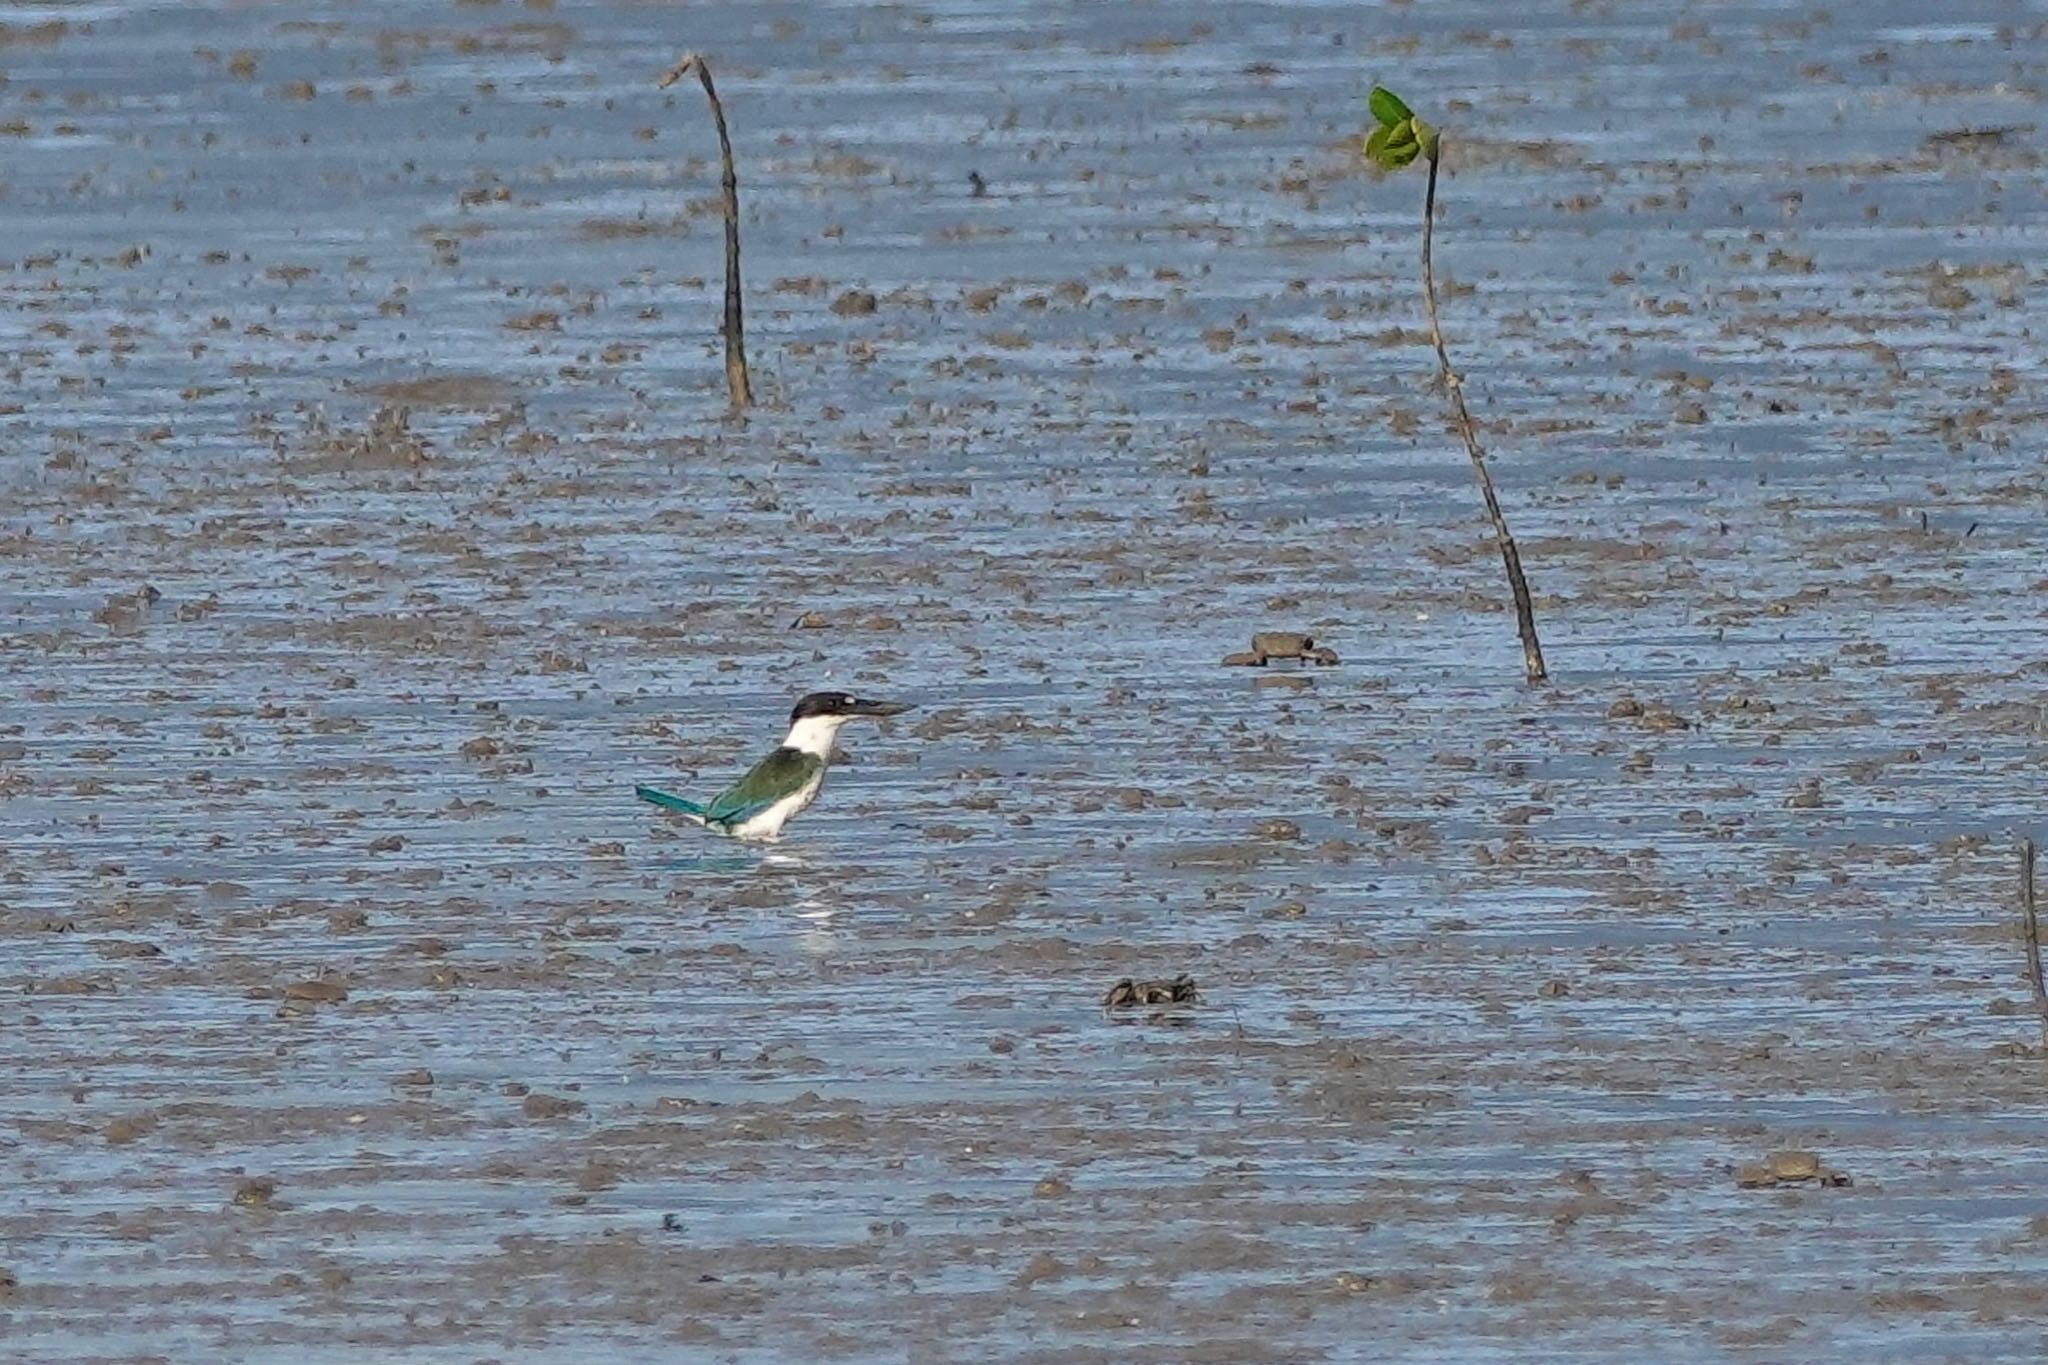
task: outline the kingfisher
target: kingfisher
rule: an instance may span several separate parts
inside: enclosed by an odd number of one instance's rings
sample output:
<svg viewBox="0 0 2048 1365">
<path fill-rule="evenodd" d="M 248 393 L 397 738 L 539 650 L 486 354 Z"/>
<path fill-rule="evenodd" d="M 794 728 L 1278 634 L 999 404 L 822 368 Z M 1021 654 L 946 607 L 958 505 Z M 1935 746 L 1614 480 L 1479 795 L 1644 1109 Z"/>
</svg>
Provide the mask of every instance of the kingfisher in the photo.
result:
<svg viewBox="0 0 2048 1365">
<path fill-rule="evenodd" d="M 635 787 L 637 798 L 680 815 L 709 830 L 747 840 L 771 841 L 778 838 L 783 827 L 815 800 L 823 784 L 839 729 L 855 717 L 890 717 L 913 709 L 909 703 L 863 699 L 842 691 L 820 691 L 804 696 L 791 711 L 789 730 L 782 743 L 710 802 L 702 804 L 644 785 Z"/>
</svg>

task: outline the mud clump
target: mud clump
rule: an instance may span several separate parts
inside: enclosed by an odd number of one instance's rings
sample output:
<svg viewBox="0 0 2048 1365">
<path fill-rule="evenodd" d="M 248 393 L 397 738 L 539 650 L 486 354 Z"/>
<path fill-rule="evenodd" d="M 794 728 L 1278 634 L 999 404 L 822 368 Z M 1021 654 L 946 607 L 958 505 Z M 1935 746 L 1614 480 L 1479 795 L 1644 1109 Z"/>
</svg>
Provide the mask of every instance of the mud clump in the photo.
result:
<svg viewBox="0 0 2048 1365">
<path fill-rule="evenodd" d="M 102 1138 L 110 1145 L 122 1145 L 134 1142 L 154 1132 L 158 1126 L 156 1114 L 144 1112 L 111 1120 L 101 1131 Z"/>
<path fill-rule="evenodd" d="M 152 585 L 146 584 L 132 591 L 112 594 L 93 615 L 93 620 L 117 634 L 129 634 L 140 630 L 147 621 L 150 610 L 162 601 L 163 594 Z"/>
<path fill-rule="evenodd" d="M 1632 695 L 1625 695 L 1606 707 L 1605 715 L 1608 720 L 1634 720 L 1641 729 L 1657 733 L 1689 730 L 1691 722 L 1661 702 L 1644 703 Z"/>
<path fill-rule="evenodd" d="M 1223 666 L 1263 667 L 1271 660 L 1293 660 L 1327 667 L 1336 665 L 1341 661 L 1335 651 L 1325 646 L 1317 646 L 1313 638 L 1305 633 L 1277 631 L 1255 632 L 1249 650 L 1232 652 L 1222 659 Z"/>
<path fill-rule="evenodd" d="M 568 1117 L 582 1113 L 588 1108 L 583 1101 L 533 1091 L 523 1098 L 521 1108 L 527 1118 L 548 1120 Z"/>
<path fill-rule="evenodd" d="M 1121 979 L 1108 991 L 1103 1000 L 1103 1009 L 1117 1009 L 1152 1006 L 1193 1005 L 1201 1002 L 1194 977 L 1184 973 L 1170 980 L 1150 980 L 1140 981 L 1130 978 Z"/>
<path fill-rule="evenodd" d="M 290 464 L 294 471 L 305 474 L 389 470 L 418 470 L 429 461 L 429 448 L 411 432 L 409 408 L 399 405 L 379 407 L 360 430 L 331 431 L 317 418 L 305 442 L 305 451 Z"/>
<path fill-rule="evenodd" d="M 1056 1256 L 1041 1252 L 1033 1257 L 1011 1282 L 1018 1288 L 1028 1288 L 1040 1282 L 1060 1279 L 1069 1273 L 1068 1266 Z"/>
<path fill-rule="evenodd" d="M 1252 650 L 1272 658 L 1298 658 L 1306 655 L 1316 647 L 1313 638 L 1304 633 L 1269 631 L 1255 633 L 1252 638 Z"/>
<path fill-rule="evenodd" d="M 1818 809 L 1824 806 L 1825 800 L 1821 784 L 1818 778 L 1811 778 L 1785 797 L 1783 803 L 1786 809 Z"/>
<path fill-rule="evenodd" d="M 238 1183 L 232 1195 L 232 1204 L 237 1207 L 259 1209 L 271 1207 L 277 1190 L 277 1181 L 267 1177 L 252 1177 Z"/>
</svg>

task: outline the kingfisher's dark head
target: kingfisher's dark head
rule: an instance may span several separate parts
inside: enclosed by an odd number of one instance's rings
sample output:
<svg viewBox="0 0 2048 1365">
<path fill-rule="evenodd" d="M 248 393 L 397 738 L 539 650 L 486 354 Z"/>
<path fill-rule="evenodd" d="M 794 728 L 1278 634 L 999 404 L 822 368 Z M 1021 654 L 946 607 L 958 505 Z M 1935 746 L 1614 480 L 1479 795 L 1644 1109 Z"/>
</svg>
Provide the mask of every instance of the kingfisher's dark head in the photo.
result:
<svg viewBox="0 0 2048 1365">
<path fill-rule="evenodd" d="M 792 723 L 812 718 L 829 717 L 844 719 L 859 716 L 882 717 L 897 715 L 912 709 L 909 703 L 863 699 L 846 692 L 822 691 L 804 696 L 791 711 Z"/>
</svg>

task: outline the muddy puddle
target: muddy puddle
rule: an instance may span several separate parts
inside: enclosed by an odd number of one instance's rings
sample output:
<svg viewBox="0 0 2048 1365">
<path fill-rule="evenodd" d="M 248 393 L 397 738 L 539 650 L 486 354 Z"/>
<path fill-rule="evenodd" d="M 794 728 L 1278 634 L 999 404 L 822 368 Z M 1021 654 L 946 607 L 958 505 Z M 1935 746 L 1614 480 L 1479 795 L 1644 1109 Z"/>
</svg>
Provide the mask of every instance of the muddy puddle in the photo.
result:
<svg viewBox="0 0 2048 1365">
<path fill-rule="evenodd" d="M 2037 1353 L 2048 1304 L 2048 1084 L 2014 930 L 2014 841 L 2037 830 L 2048 708 L 2043 502 L 2044 9 L 2007 3 L 1537 5 L 554 5 L 17 6 L 0 20 L 0 322 L 9 377 L 0 440 L 0 1340 L 9 1359 L 1105 1360 L 1986 1358 Z M 1530 692 L 1462 452 L 1441 419 L 1412 276 L 1419 181 L 1372 179 L 1354 151 L 1375 77 L 1442 112 L 1455 141 L 1438 239 L 1449 329 L 1533 583 L 1556 686 Z M 884 727 L 851 728 L 824 799 L 769 853 L 706 840 L 631 800 L 637 780 L 705 793 L 773 739 L 793 696 L 831 685 L 920 704 Z M 724 416 L 716 148 L 694 89 L 653 83 L 688 48 L 712 54 L 739 155 L 757 411 Z M 1341 663 L 1221 667 L 1260 630 L 1306 631 Z M 1105 1009 L 1105 991 L 1187 975 L 1198 1000 Z"/>
</svg>

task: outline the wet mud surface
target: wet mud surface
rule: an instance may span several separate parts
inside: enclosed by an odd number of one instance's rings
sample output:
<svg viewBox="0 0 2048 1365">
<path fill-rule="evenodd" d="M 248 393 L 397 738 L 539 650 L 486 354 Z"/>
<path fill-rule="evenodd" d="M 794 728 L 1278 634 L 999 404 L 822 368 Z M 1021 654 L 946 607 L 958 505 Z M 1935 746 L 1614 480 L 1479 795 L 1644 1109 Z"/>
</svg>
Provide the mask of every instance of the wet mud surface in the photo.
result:
<svg viewBox="0 0 2048 1365">
<path fill-rule="evenodd" d="M 1637 1358 L 1977 1358 L 2037 1353 L 2048 1313 L 2048 1092 L 2015 929 L 2013 842 L 2040 809 L 2048 672 L 2044 641 L 2042 9 L 2038 5 L 1771 5 L 1167 5 L 19 7 L 0 26 L 0 288 L 9 388 L 0 422 L 0 1158 L 0 1344 L 19 1361 L 206 1359 L 1207 1360 Z M 1449 330 L 1537 596 L 1555 687 L 1529 692 L 1465 459 L 1441 417 L 1412 274 L 1420 182 L 1369 177 L 1355 149 L 1375 77 L 1440 110 L 1454 142 L 1438 241 Z M 823 799 L 772 852 L 707 841 L 631 800 L 634 781 L 709 792 L 772 738 L 793 695 L 828 685 L 918 701 L 902 721 L 851 730 Z M 724 418 L 715 145 L 695 91 L 653 83 L 688 48 L 712 54 L 740 158 L 757 412 Z M 1306 633 L 1342 662 L 1221 666 L 1261 631 Z M 1186 975 L 1197 1000 L 1104 1009 L 1106 990 Z"/>
</svg>

